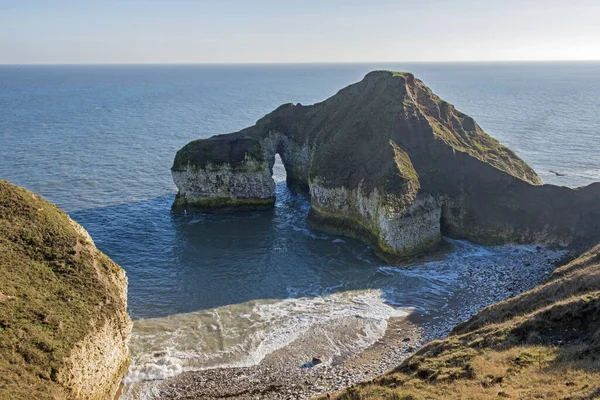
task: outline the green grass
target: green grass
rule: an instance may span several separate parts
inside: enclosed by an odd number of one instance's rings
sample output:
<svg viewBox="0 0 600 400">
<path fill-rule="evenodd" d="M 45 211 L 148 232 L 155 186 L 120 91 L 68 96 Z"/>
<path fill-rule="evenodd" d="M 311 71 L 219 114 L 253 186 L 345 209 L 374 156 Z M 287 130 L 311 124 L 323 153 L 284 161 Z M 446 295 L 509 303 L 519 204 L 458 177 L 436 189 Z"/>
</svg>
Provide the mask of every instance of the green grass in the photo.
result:
<svg viewBox="0 0 600 400">
<path fill-rule="evenodd" d="M 501 398 L 526 399 L 584 399 L 599 398 L 600 391 L 600 244 L 554 272 L 547 282 L 526 293 L 486 308 L 469 321 L 456 327 L 448 338 L 429 343 L 393 371 L 378 378 L 333 395 L 332 399 L 399 399 L 409 395 L 424 399 L 478 399 Z"/>
<path fill-rule="evenodd" d="M 260 162 L 264 161 L 264 157 L 262 149 L 259 142 L 252 138 L 238 135 L 234 137 L 226 138 L 222 136 L 214 136 L 210 138 L 196 140 L 189 143 L 177 152 L 171 170 L 174 171 L 184 171 L 190 168 L 204 168 L 211 165 L 218 168 L 219 166 L 226 165 L 233 169 L 244 168 L 245 162 L 249 159 Z"/>
<path fill-rule="evenodd" d="M 55 206 L 24 189 L 0 180 L 0 383 L 0 399 L 62 398 L 64 394 L 57 382 L 63 363 L 75 343 L 84 337 L 92 328 L 92 323 L 99 323 L 107 315 L 112 314 L 119 303 L 119 293 L 115 287 L 107 282 L 103 277 L 119 272 L 120 268 L 98 250 L 78 231 L 65 213 Z"/>
<path fill-rule="evenodd" d="M 419 177 L 413 165 L 407 152 L 400 147 L 397 143 L 390 139 L 390 144 L 394 151 L 394 159 L 400 175 L 404 180 L 412 182 L 417 185 L 416 188 L 420 187 Z"/>
<path fill-rule="evenodd" d="M 434 134 L 457 151 L 464 152 L 482 161 L 490 164 L 496 168 L 520 179 L 536 185 L 543 183 L 534 170 L 521 159 L 511 150 L 503 145 L 496 139 L 486 134 L 480 126 L 469 116 L 459 111 L 451 104 L 445 101 L 433 93 L 430 88 L 425 85 L 419 80 L 414 79 L 414 84 L 409 86 L 409 96 L 421 115 L 429 122 Z"/>
</svg>

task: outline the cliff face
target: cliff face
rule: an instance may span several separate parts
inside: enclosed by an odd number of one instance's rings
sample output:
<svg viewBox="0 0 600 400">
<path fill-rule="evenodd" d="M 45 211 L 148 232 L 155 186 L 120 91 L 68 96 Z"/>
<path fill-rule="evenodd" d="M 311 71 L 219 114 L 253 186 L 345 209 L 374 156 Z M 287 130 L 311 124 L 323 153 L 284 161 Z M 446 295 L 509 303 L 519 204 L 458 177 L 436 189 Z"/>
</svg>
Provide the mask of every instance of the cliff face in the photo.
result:
<svg viewBox="0 0 600 400">
<path fill-rule="evenodd" d="M 26 190 L 0 180 L 0 399 L 113 399 L 129 363 L 128 343 L 132 324 L 127 312 L 127 279 L 123 270 L 97 249 L 87 232 L 57 207 Z"/>
<path fill-rule="evenodd" d="M 382 257 L 394 261 L 428 249 L 441 242 L 442 233 L 485 243 L 499 243 L 507 241 L 569 244 L 584 239 L 600 238 L 599 211 L 592 205 L 600 199 L 599 186 L 575 190 L 543 184 L 536 173 L 510 150 L 485 133 L 475 121 L 432 93 L 429 88 L 411 74 L 376 71 L 321 103 L 310 106 L 286 104 L 259 120 L 254 126 L 235 133 L 193 141 L 182 148 L 176 155 L 172 173 L 180 192 L 174 205 L 176 211 L 197 209 L 210 211 L 232 206 L 241 208 L 270 205 L 274 199 L 274 186 L 270 177 L 276 152 L 281 156 L 289 181 L 309 188 L 311 199 L 310 219 L 317 227 L 357 237 L 371 244 Z M 577 203 L 579 208 L 563 206 Z"/>
<path fill-rule="evenodd" d="M 484 309 L 468 321 L 456 327 L 446 339 L 429 343 L 394 370 L 371 382 L 359 385 L 327 398 L 338 399 L 379 399 L 383 398 L 418 399 L 483 399 L 498 398 L 591 399 L 600 396 L 600 268 L 600 245 L 597 245 L 574 260 L 555 270 L 545 283 L 528 292 Z"/>
<path fill-rule="evenodd" d="M 187 160 L 187 167 L 179 170 L 173 170 L 172 175 L 176 186 L 186 188 L 176 199 L 174 208 L 185 208 L 198 211 L 233 210 L 252 209 L 273 206 L 275 198 L 274 194 L 275 184 L 272 178 L 273 157 L 269 158 L 268 153 L 251 138 L 237 138 L 233 140 L 223 136 L 215 138 L 201 149 L 201 153 L 183 151 L 179 152 L 175 162 L 179 164 L 181 158 Z"/>
</svg>

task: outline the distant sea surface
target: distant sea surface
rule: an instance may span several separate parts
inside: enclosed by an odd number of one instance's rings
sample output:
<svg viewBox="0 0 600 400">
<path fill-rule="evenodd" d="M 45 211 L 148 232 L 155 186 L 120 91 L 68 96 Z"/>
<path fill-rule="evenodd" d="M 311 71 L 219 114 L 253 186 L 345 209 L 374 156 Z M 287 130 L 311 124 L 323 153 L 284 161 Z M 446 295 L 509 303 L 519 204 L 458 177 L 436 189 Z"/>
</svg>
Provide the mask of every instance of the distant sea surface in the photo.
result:
<svg viewBox="0 0 600 400">
<path fill-rule="evenodd" d="M 462 253 L 479 263 L 502 258 L 513 250 L 488 248 L 457 242 L 448 260 L 391 274 L 366 246 L 354 240 L 313 231 L 304 221 L 310 205 L 305 198 L 286 189 L 283 167 L 276 165 L 277 203 L 273 211 L 222 215 L 174 215 L 169 210 L 176 191 L 169 172 L 176 151 L 191 140 L 245 128 L 284 102 L 310 104 L 321 101 L 375 69 L 389 69 L 413 72 L 443 98 L 476 119 L 485 131 L 512 149 L 538 172 L 546 183 L 576 187 L 600 180 L 600 62 L 572 63 L 261 65 L 117 66 L 0 66 L 0 178 L 28 188 L 63 208 L 90 232 L 97 246 L 125 269 L 129 278 L 129 307 L 136 324 L 134 364 L 143 379 L 179 372 L 190 357 L 209 357 L 194 363 L 195 367 L 258 362 L 264 353 L 284 344 L 315 321 L 364 314 L 387 320 L 398 306 L 426 313 L 440 307 L 456 285 L 456 267 Z M 167 348 L 169 357 L 152 364 L 152 350 Z M 187 333 L 193 340 L 182 344 L 173 339 Z M 243 349 L 243 355 L 227 358 L 232 348 Z M 385 326 L 374 323 L 370 330 L 380 332 Z"/>
</svg>

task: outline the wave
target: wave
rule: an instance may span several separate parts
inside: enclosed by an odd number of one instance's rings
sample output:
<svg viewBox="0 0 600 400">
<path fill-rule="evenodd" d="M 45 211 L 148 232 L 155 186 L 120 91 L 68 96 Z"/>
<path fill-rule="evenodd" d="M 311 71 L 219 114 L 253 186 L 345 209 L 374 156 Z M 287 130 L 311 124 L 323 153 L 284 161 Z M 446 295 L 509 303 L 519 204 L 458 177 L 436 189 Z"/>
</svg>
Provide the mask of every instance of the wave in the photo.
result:
<svg viewBox="0 0 600 400">
<path fill-rule="evenodd" d="M 331 344 L 330 354 L 339 354 L 350 348 L 358 351 L 367 347 L 384 335 L 388 318 L 406 316 L 407 311 L 395 308 L 387 304 L 380 289 L 337 293 L 323 296 L 271 300 L 259 300 L 202 311 L 135 321 L 131 342 L 132 364 L 124 383 L 165 379 L 185 371 L 211 368 L 252 366 L 259 363 L 267 356 L 301 338 L 319 326 L 327 328 L 319 330 L 324 339 Z M 325 337 L 336 331 L 335 326 L 346 326 L 350 319 L 354 327 L 335 342 Z"/>
</svg>

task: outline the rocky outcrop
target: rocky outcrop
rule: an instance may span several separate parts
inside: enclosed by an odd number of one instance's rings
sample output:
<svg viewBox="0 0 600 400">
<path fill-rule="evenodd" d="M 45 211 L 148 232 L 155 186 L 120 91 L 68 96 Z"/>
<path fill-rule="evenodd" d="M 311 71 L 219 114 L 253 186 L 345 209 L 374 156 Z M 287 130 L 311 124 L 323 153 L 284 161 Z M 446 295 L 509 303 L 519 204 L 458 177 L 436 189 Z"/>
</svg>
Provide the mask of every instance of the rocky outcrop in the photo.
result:
<svg viewBox="0 0 600 400">
<path fill-rule="evenodd" d="M 272 177 L 273 157 L 269 158 L 267 153 L 255 140 L 248 138 L 240 138 L 233 140 L 223 136 L 215 138 L 202 149 L 204 153 L 200 158 L 198 154 L 183 151 L 178 154 L 175 162 L 180 163 L 179 159 L 186 159 L 186 168 L 174 169 L 172 173 L 176 185 L 186 189 L 179 193 L 175 201 L 174 208 L 183 208 L 201 211 L 252 209 L 272 206 L 275 200 L 274 193 L 275 185 Z"/>
<path fill-rule="evenodd" d="M 113 399 L 129 364 L 128 344 L 132 325 L 127 312 L 127 279 L 123 270 L 97 249 L 87 232 L 57 207 L 26 190 L 0 179 L 0 399 Z"/>
<path fill-rule="evenodd" d="M 175 211 L 194 210 L 211 211 L 223 209 L 254 208 L 273 205 L 275 193 L 271 176 L 275 153 L 280 155 L 290 183 L 298 183 L 308 188 L 311 199 L 309 218 L 316 227 L 357 237 L 371 244 L 381 257 L 394 262 L 431 248 L 441 242 L 442 234 L 483 243 L 522 242 L 543 242 L 563 245 L 600 239 L 600 210 L 595 205 L 600 199 L 600 184 L 576 190 L 542 184 L 541 179 L 526 163 L 480 128 L 475 121 L 435 95 L 429 88 L 411 74 L 385 71 L 375 71 L 321 103 L 310 106 L 286 104 L 257 121 L 256 125 L 235 133 L 190 142 L 177 153 L 171 170 L 179 192 L 174 205 Z"/>
</svg>

